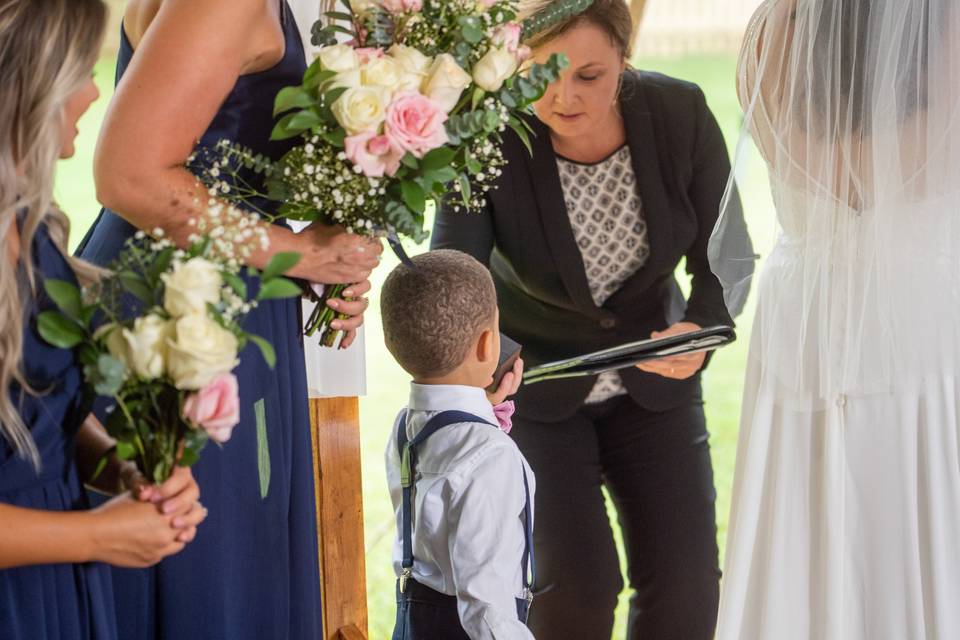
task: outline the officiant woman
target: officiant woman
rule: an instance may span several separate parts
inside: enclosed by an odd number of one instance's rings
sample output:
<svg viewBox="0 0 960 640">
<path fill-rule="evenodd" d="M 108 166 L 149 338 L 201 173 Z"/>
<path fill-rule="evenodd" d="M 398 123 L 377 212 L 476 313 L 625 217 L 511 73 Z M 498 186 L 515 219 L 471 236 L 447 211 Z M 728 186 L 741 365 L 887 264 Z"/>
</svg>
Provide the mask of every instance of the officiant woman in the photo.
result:
<svg viewBox="0 0 960 640">
<path fill-rule="evenodd" d="M 503 152 L 506 162 L 482 212 L 456 212 L 452 201 L 438 214 L 432 247 L 461 249 L 489 265 L 497 286 L 503 331 L 522 344 L 528 366 L 655 336 L 669 335 L 733 321 L 725 308 L 721 286 L 709 269 L 706 252 L 730 170 L 724 139 L 699 87 L 688 82 L 628 68 L 633 23 L 624 0 L 596 0 L 588 10 L 528 42 L 541 63 L 553 53 L 566 53 L 571 63 L 536 106 L 532 158 L 516 135 L 509 135 Z M 598 376 L 546 382 L 520 388 L 514 437 L 536 473 L 538 484 L 535 535 L 537 581 L 529 625 L 537 638 L 609 638 L 623 580 L 602 489 L 606 487 L 615 505 L 624 540 L 631 596 L 629 638 L 712 639 L 716 619 L 719 577 L 713 477 L 700 383 L 705 357 L 698 353 Z M 673 274 L 683 259 L 693 282 L 686 300 Z M 525 14 L 534 13 L 550 2 L 521 2 Z"/>
</svg>

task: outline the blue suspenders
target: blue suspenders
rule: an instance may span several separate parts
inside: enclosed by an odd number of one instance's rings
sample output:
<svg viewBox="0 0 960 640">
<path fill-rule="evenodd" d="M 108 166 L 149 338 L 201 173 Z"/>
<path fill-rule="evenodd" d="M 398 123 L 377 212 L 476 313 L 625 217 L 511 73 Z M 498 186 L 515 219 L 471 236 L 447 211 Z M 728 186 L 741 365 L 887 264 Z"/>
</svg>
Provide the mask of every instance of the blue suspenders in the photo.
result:
<svg viewBox="0 0 960 640">
<path fill-rule="evenodd" d="M 414 439 L 408 442 L 406 432 L 406 412 L 400 419 L 397 434 L 398 447 L 401 463 L 402 511 L 402 571 L 399 581 L 399 590 L 403 594 L 412 575 L 413 564 L 412 533 L 412 494 L 416 479 L 416 449 L 432 435 L 441 429 L 456 423 L 491 423 L 472 414 L 459 411 L 444 411 L 432 417 Z M 524 596 L 528 603 L 532 600 L 532 585 L 535 580 L 535 563 L 533 554 L 532 521 L 532 513 L 528 480 L 526 470 L 523 469 L 525 496 L 524 521 L 525 543 L 522 561 L 522 569 Z"/>
</svg>

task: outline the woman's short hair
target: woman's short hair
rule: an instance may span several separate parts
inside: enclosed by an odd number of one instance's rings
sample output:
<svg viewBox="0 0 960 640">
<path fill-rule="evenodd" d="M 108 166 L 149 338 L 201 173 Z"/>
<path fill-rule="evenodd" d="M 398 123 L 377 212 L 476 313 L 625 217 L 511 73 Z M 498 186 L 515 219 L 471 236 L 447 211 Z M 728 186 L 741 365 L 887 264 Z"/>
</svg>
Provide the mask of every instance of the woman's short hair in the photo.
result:
<svg viewBox="0 0 960 640">
<path fill-rule="evenodd" d="M 590 7 L 583 12 L 542 31 L 527 39 L 525 44 L 535 49 L 565 34 L 576 27 L 586 23 L 592 24 L 607 33 L 612 44 L 618 49 L 624 60 L 629 60 L 632 54 L 633 36 L 633 21 L 626 0 L 594 0 Z M 519 17 L 524 18 L 534 15 L 547 8 L 555 0 L 520 0 Z"/>
<path fill-rule="evenodd" d="M 474 258 L 462 252 L 451 250 L 436 250 L 412 258 L 413 267 L 401 264 L 393 270 L 386 280 L 381 293 L 381 311 L 384 336 L 387 348 L 403 368 L 414 377 L 425 378 L 446 375 L 458 367 L 465 359 L 482 332 L 493 325 L 497 307 L 495 288 L 488 270 Z"/>
</svg>

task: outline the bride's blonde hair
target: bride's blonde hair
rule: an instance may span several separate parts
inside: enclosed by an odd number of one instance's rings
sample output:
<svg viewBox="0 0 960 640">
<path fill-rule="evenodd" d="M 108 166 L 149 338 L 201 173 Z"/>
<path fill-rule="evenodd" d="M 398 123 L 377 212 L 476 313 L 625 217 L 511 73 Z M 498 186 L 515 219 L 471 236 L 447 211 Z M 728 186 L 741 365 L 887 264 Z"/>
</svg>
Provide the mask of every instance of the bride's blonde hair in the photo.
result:
<svg viewBox="0 0 960 640">
<path fill-rule="evenodd" d="M 0 0 L 0 247 L 0 366 L 0 433 L 19 454 L 31 460 L 39 469 L 39 455 L 31 434 L 18 413 L 19 398 L 11 397 L 11 386 L 16 382 L 25 393 L 36 393 L 24 376 L 22 364 L 25 313 L 37 293 L 31 243 L 39 226 L 45 223 L 52 239 L 83 280 L 96 276 L 93 267 L 69 258 L 66 245 L 70 223 L 53 201 L 54 173 L 61 150 L 64 106 L 69 98 L 88 80 L 98 56 L 109 10 L 101 0 Z M 20 259 L 15 265 L 8 253 L 7 236 L 21 215 Z M 18 269 L 24 269 L 25 283 L 18 281 Z"/>
</svg>

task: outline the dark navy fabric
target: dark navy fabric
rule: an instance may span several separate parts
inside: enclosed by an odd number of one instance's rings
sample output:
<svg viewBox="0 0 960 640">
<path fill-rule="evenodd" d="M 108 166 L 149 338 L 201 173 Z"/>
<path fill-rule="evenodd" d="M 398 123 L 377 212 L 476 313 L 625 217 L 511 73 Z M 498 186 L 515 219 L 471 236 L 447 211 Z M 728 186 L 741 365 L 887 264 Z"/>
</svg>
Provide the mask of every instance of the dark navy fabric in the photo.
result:
<svg viewBox="0 0 960 640">
<path fill-rule="evenodd" d="M 246 318 L 244 329 L 267 339 L 277 350 L 277 366 L 272 371 L 252 344 L 243 351 L 237 371 L 242 405 L 240 423 L 223 448 L 208 444 L 194 470 L 209 517 L 198 530 L 197 538 L 184 552 L 147 571 L 114 570 L 114 583 L 122 638 L 134 640 L 172 639 L 243 640 L 318 638 L 322 636 L 312 457 L 299 299 L 264 302 Z M 282 3 L 286 50 L 283 59 L 269 70 L 240 77 L 199 143 L 198 151 L 209 150 L 220 140 L 228 139 L 277 160 L 294 142 L 270 142 L 274 96 L 284 87 L 299 84 L 306 67 L 302 42 L 290 8 Z M 81 256 L 102 266 L 111 263 L 135 229 L 115 213 L 103 210 L 81 246 Z M 117 76 L 119 83 L 134 54 L 124 34 L 119 54 Z M 272 204 L 261 201 L 257 206 L 273 214 Z M 250 183 L 257 185 L 256 176 L 245 176 Z"/>
<path fill-rule="evenodd" d="M 456 596 L 441 593 L 418 582 L 410 576 L 414 562 L 412 543 L 413 490 L 416 478 L 416 449 L 439 430 L 458 423 L 484 423 L 497 428 L 480 417 L 461 411 L 444 411 L 433 416 L 413 439 L 408 441 L 406 433 L 406 413 L 401 418 L 397 429 L 397 445 L 401 463 L 402 496 L 401 517 L 402 558 L 401 565 L 403 573 L 396 586 L 397 612 L 392 640 L 469 640 L 460 622 Z M 532 512 L 528 480 L 524 469 L 525 508 L 524 513 L 525 547 L 522 557 L 523 585 L 526 593 L 530 593 L 533 577 L 528 575 L 528 566 L 533 571 Z M 518 620 L 526 623 L 529 614 L 530 598 L 516 598 Z M 409 457 L 409 466 L 403 461 Z"/>
<path fill-rule="evenodd" d="M 6 440 L 0 436 L 0 502 L 20 507 L 56 511 L 82 510 L 90 508 L 74 462 L 74 437 L 89 409 L 89 404 L 84 401 L 81 369 L 72 351 L 52 347 L 41 338 L 37 330 L 37 315 L 54 307 L 42 292 L 44 278 L 77 282 L 72 270 L 41 225 L 34 238 L 32 247 L 39 297 L 26 311 L 23 350 L 23 368 L 27 382 L 42 395 L 27 395 L 16 383 L 7 391 L 15 403 L 39 450 L 41 465 L 39 472 L 32 462 L 17 454 Z M 117 637 L 109 568 L 99 563 L 82 564 L 47 564 L 0 570 L 0 637 L 4 640 L 109 640 Z"/>
</svg>

